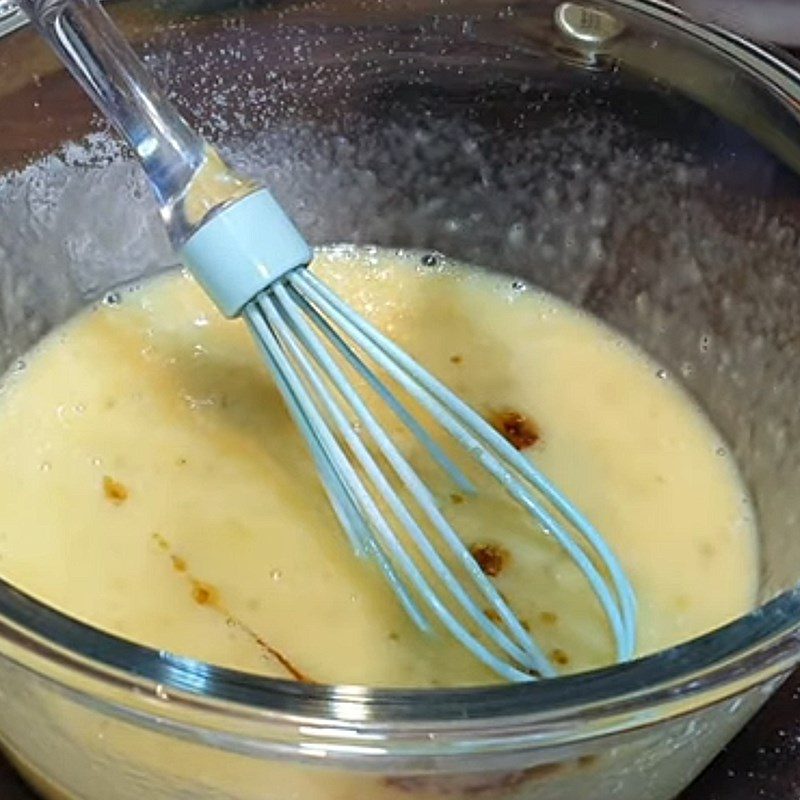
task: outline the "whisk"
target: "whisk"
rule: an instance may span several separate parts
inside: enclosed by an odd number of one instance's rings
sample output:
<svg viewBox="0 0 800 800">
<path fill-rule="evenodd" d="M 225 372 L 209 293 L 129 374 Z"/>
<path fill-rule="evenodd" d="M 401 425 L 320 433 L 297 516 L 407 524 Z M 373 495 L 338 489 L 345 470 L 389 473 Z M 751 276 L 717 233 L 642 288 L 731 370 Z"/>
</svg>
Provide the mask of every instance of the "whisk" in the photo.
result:
<svg viewBox="0 0 800 800">
<path fill-rule="evenodd" d="M 437 499 L 382 424 L 374 400 L 392 413 L 461 492 L 475 493 L 475 486 L 448 453 L 450 445 L 462 448 L 533 519 L 533 535 L 551 535 L 582 572 L 608 620 L 618 660 L 630 659 L 635 650 L 636 609 L 634 592 L 614 552 L 578 509 L 492 426 L 355 311 L 308 269 L 314 253 L 266 188 L 233 172 L 210 146 L 178 114 L 97 0 L 21 0 L 20 7 L 132 148 L 148 176 L 171 240 L 183 261 L 226 317 L 242 317 L 249 327 L 312 454 L 333 508 L 357 555 L 376 562 L 407 613 L 422 631 L 446 630 L 497 674 L 513 682 L 557 675 L 557 669 L 477 562 L 441 509 Z M 436 436 L 419 420 L 420 408 L 439 428 Z M 369 402 L 348 375 L 355 374 L 371 391 Z"/>
</svg>

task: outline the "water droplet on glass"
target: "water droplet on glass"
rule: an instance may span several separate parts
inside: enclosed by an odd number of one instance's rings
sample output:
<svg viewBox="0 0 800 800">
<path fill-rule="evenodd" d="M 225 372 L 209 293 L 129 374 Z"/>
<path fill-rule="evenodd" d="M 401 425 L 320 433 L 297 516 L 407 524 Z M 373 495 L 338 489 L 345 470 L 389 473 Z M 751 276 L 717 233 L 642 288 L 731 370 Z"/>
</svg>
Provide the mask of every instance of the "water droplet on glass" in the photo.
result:
<svg viewBox="0 0 800 800">
<path fill-rule="evenodd" d="M 664 369 L 660 369 L 656 371 L 656 377 L 663 380 L 667 378 L 667 371 Z"/>
<path fill-rule="evenodd" d="M 40 464 L 39 468 L 41 472 L 48 472 L 51 470 L 52 466 L 50 462 L 46 461 L 45 461 Z"/>
<path fill-rule="evenodd" d="M 435 254 L 431 253 L 427 253 L 422 256 L 420 260 L 422 265 L 426 267 L 435 267 L 438 263 L 438 258 Z"/>
<path fill-rule="evenodd" d="M 158 698 L 163 701 L 169 701 L 169 695 L 167 691 L 163 685 L 157 684 L 155 688 L 155 693 Z"/>
<path fill-rule="evenodd" d="M 20 359 L 15 362 L 13 367 L 13 371 L 20 372 L 26 369 L 26 362 L 22 359 Z"/>
<path fill-rule="evenodd" d="M 527 285 L 523 281 L 519 280 L 513 280 L 511 286 L 512 290 L 519 292 L 525 291 Z"/>
<path fill-rule="evenodd" d="M 280 581 L 283 576 L 282 571 L 278 569 L 273 569 L 270 573 L 270 578 L 274 581 Z"/>
<path fill-rule="evenodd" d="M 107 306 L 115 306 L 121 304 L 121 295 L 117 292 L 110 292 L 105 295 L 103 300 L 103 304 Z"/>
<path fill-rule="evenodd" d="M 717 448 L 715 452 L 717 456 L 722 457 L 726 456 L 727 452 L 725 448 L 721 446 Z"/>
<path fill-rule="evenodd" d="M 509 228 L 507 236 L 509 244 L 513 247 L 519 247 L 524 245 L 526 239 L 525 232 L 525 228 L 523 224 L 519 222 L 514 222 Z"/>
</svg>

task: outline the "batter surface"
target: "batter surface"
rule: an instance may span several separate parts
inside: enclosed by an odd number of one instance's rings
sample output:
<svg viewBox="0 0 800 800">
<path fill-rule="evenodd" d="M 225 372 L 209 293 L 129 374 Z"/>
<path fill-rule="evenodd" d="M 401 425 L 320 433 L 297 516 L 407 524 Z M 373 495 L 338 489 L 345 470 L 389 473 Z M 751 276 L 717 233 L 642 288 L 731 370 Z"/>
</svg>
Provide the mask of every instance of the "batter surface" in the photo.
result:
<svg viewBox="0 0 800 800">
<path fill-rule="evenodd" d="M 356 559 L 337 525 L 310 458 L 244 326 L 221 319 L 192 280 L 176 272 L 116 295 L 49 336 L 5 382 L 0 398 L 0 573 L 8 582 L 81 620 L 137 642 L 245 671 L 324 682 L 425 686 L 495 682 L 497 678 L 445 635 L 428 639 L 416 631 L 377 572 Z M 640 604 L 639 651 L 648 653 L 715 628 L 752 607 L 757 589 L 757 539 L 747 494 L 720 438 L 684 392 L 645 356 L 601 324 L 545 294 L 493 275 L 417 254 L 335 248 L 320 252 L 313 270 L 507 435 L 575 501 L 612 544 L 633 581 Z M 450 518 L 515 609 L 566 673 L 608 663 L 614 655 L 605 620 L 583 579 L 553 544 L 508 507 L 500 491 L 488 489 L 475 499 L 458 495 L 398 430 L 397 435 L 437 492 Z"/>
</svg>

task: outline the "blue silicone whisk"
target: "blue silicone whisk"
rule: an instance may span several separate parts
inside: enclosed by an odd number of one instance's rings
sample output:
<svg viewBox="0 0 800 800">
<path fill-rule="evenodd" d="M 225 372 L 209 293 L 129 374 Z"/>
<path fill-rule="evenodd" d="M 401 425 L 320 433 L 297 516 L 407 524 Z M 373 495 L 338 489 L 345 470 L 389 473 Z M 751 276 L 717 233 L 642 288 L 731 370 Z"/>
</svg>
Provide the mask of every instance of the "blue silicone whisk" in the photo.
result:
<svg viewBox="0 0 800 800">
<path fill-rule="evenodd" d="M 390 340 L 365 321 L 307 269 L 314 252 L 269 192 L 255 182 L 235 174 L 180 116 L 96 0 L 21 0 L 20 4 L 37 29 L 132 148 L 148 176 L 173 245 L 187 266 L 227 318 L 242 317 L 249 327 L 311 451 L 337 517 L 358 555 L 376 562 L 407 612 L 425 632 L 443 626 L 479 659 L 508 680 L 521 681 L 557 674 L 553 665 L 463 544 L 429 489 L 386 432 L 368 402 L 347 379 L 348 369 L 357 373 L 412 434 L 461 491 L 475 492 L 473 485 L 395 395 L 399 389 L 428 413 L 442 432 L 477 461 L 533 518 L 532 535 L 552 535 L 579 567 L 606 614 L 619 661 L 632 657 L 635 647 L 636 615 L 634 592 L 615 555 L 593 526 L 538 470 L 483 419 Z"/>
</svg>

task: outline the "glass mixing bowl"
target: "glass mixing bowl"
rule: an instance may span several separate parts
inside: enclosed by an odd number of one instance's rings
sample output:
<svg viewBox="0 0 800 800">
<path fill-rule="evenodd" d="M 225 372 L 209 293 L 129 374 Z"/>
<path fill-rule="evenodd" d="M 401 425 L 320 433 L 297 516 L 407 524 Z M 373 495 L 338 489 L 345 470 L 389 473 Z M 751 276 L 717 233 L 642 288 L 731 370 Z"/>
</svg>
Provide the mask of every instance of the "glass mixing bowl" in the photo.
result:
<svg viewBox="0 0 800 800">
<path fill-rule="evenodd" d="M 800 570 L 800 442 L 800 282 L 795 271 L 800 233 L 800 73 L 781 57 L 717 30 L 698 27 L 658 0 L 576 3 L 480 0 L 315 0 L 297 3 L 135 2 L 111 3 L 111 10 L 190 117 L 236 162 L 263 176 L 315 242 L 346 241 L 431 249 L 522 276 L 590 310 L 622 330 L 682 378 L 729 440 L 753 493 L 763 536 L 762 607 L 702 639 L 628 665 L 536 685 L 419 692 L 301 685 L 235 673 L 113 638 L 43 606 L 8 585 L 0 585 L 0 734 L 4 747 L 34 785 L 60 799 L 300 800 L 477 798 L 667 800 L 688 783 L 767 698 L 799 658 L 800 595 L 792 590 Z M 141 176 L 67 77 L 6 2 L 0 48 L 0 367 L 10 367 L 46 331 L 108 288 L 169 265 L 173 260 Z"/>
</svg>

